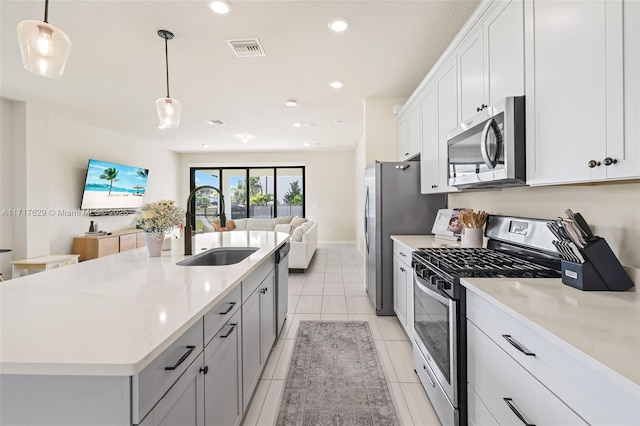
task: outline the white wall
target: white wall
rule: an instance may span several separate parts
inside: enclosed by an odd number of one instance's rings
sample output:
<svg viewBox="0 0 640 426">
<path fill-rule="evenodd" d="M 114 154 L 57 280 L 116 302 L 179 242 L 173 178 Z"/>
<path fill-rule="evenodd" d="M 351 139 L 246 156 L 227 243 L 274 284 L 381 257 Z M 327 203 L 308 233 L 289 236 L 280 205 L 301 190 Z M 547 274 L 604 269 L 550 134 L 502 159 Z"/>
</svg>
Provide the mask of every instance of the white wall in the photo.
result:
<svg viewBox="0 0 640 426">
<path fill-rule="evenodd" d="M 364 180 L 364 172 L 367 165 L 375 161 L 398 161 L 398 140 L 397 119 L 393 112 L 393 106 L 404 104 L 407 98 L 366 98 L 364 105 L 364 127 L 362 136 L 354 152 L 354 159 L 355 177 L 354 181 L 355 207 L 355 241 L 360 250 L 364 255 L 364 221 L 363 217 L 365 193 Z"/>
<path fill-rule="evenodd" d="M 150 172 L 145 201 L 149 202 L 164 198 L 177 199 L 179 192 L 179 169 L 178 154 L 140 140 L 57 116 L 45 107 L 21 102 L 11 103 L 3 100 L 1 114 L 3 127 L 0 144 L 0 190 L 5 191 L 8 186 L 13 192 L 10 202 L 2 196 L 0 207 L 8 209 L 36 209 L 47 212 L 45 216 L 14 217 L 8 221 L 13 230 L 12 238 L 5 240 L 3 231 L 0 235 L 0 247 L 8 240 L 14 250 L 10 256 L 2 255 L 1 262 L 50 254 L 71 253 L 73 237 L 88 231 L 90 220 L 96 220 L 102 230 L 111 231 L 129 228 L 132 216 L 109 217 L 105 216 L 95 217 L 81 216 L 80 206 L 87 164 L 90 158 L 148 168 Z M 9 165 L 4 154 L 11 151 L 12 161 Z M 58 210 L 68 211 L 70 216 L 60 216 Z M 2 225 L 4 230 L 7 221 L 3 219 Z M 10 126 L 10 130 L 4 129 L 7 122 Z"/>
<path fill-rule="evenodd" d="M 508 188 L 500 190 L 455 194 L 449 194 L 449 207 L 467 207 L 496 214 L 550 219 L 564 215 L 563 211 L 568 208 L 581 213 L 591 226 L 595 234 L 604 237 L 623 265 L 631 268 L 640 269 L 640 251 L 637 246 L 640 239 L 640 216 L 638 212 L 640 205 L 640 183 L 636 181 L 604 184 Z"/>
<path fill-rule="evenodd" d="M 355 241 L 354 221 L 354 198 L 352 182 L 354 181 L 354 151 L 325 151 L 321 152 L 301 151 L 299 152 L 279 152 L 184 154 L 180 155 L 181 171 L 181 188 L 180 205 L 186 208 L 186 199 L 188 195 L 190 167 L 217 166 L 256 166 L 305 165 L 305 187 L 306 217 L 318 221 L 319 241 Z"/>
</svg>

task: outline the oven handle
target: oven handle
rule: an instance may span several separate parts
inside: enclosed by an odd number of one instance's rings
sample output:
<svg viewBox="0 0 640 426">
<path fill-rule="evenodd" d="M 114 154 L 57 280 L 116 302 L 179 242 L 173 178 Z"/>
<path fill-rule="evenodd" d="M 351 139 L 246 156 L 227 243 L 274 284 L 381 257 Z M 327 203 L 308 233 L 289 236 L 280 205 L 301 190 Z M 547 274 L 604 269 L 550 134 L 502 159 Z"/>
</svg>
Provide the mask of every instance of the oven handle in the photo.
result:
<svg viewBox="0 0 640 426">
<path fill-rule="evenodd" d="M 431 297 L 444 304 L 450 306 L 453 301 L 447 298 L 424 286 L 422 283 L 424 281 L 422 278 L 418 277 L 416 272 L 414 270 L 414 280 L 419 289 Z"/>
</svg>

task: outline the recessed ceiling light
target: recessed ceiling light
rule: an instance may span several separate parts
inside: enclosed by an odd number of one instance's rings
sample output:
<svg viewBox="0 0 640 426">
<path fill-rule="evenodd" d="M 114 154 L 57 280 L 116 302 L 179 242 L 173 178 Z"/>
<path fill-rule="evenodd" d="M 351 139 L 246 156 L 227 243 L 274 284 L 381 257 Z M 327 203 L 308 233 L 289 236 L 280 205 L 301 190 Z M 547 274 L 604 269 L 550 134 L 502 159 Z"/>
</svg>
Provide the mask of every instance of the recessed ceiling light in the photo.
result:
<svg viewBox="0 0 640 426">
<path fill-rule="evenodd" d="M 343 123 L 343 120 L 341 119 L 337 119 L 334 121 L 336 122 L 334 123 L 339 125 Z"/>
<path fill-rule="evenodd" d="M 298 128 L 303 126 L 303 123 L 301 122 L 295 122 L 294 121 L 293 126 Z"/>
<path fill-rule="evenodd" d="M 217 0 L 213 0 L 215 1 L 211 1 L 209 5 L 210 9 L 216 13 L 220 14 L 224 14 L 228 13 L 230 9 L 229 4 L 225 1 Z"/>
<path fill-rule="evenodd" d="M 330 86 L 335 89 L 339 89 L 343 87 L 344 86 L 343 82 L 339 81 L 333 81 L 329 83 Z"/>
<path fill-rule="evenodd" d="M 330 29 L 336 32 L 342 32 L 349 28 L 350 23 L 349 19 L 345 18 L 336 18 L 332 20 L 331 20 L 328 25 Z"/>
<path fill-rule="evenodd" d="M 221 120 L 215 119 L 205 119 L 204 122 L 213 126 L 223 125 L 226 123 Z"/>
<path fill-rule="evenodd" d="M 249 138 L 249 135 L 243 134 L 239 135 L 238 135 L 241 139 L 243 143 L 247 143 Z"/>
<path fill-rule="evenodd" d="M 210 146 L 207 144 L 202 144 L 203 149 L 204 148 L 208 148 Z"/>
<path fill-rule="evenodd" d="M 294 99 L 290 99 L 285 102 L 286 107 L 287 106 L 290 107 L 294 107 L 298 105 L 297 101 Z"/>
<path fill-rule="evenodd" d="M 306 147 L 309 147 L 310 145 L 310 143 L 309 142 L 305 142 L 303 145 Z"/>
</svg>

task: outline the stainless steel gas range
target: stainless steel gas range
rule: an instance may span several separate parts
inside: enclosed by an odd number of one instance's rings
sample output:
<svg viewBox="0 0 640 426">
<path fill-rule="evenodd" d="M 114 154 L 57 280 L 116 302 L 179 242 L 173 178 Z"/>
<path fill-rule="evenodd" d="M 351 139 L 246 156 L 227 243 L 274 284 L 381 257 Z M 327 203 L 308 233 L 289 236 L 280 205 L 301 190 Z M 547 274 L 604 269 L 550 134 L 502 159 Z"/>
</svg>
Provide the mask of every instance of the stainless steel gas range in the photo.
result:
<svg viewBox="0 0 640 426">
<path fill-rule="evenodd" d="M 489 239 L 488 248 L 432 248 L 414 252 L 412 262 L 414 273 L 414 367 L 443 425 L 467 425 L 466 370 L 466 301 L 464 287 L 460 285 L 460 279 L 468 277 L 507 278 L 549 278 L 560 277 L 560 261 L 553 243 L 553 236 L 546 225 L 548 220 L 533 219 L 499 216 L 490 216 L 484 233 Z"/>
</svg>

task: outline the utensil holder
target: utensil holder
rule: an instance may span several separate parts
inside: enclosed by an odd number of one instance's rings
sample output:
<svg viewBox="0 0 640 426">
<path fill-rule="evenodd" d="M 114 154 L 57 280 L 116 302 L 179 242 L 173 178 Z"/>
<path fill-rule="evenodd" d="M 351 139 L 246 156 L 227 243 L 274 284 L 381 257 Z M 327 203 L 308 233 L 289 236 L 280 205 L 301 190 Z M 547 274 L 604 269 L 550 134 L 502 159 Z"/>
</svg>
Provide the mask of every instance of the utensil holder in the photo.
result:
<svg viewBox="0 0 640 426">
<path fill-rule="evenodd" d="M 605 239 L 597 237 L 588 243 L 581 251 L 585 261 L 582 265 L 564 260 L 561 261 L 563 283 L 584 291 L 624 291 L 629 289 L 634 286 L 632 281 L 607 243 Z"/>
<path fill-rule="evenodd" d="M 483 245 L 483 228 L 469 228 L 465 227 L 461 236 L 461 247 L 466 248 L 481 248 Z"/>
</svg>

